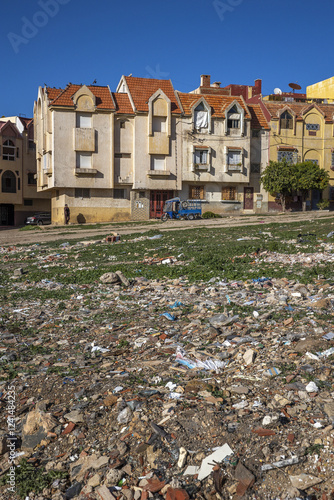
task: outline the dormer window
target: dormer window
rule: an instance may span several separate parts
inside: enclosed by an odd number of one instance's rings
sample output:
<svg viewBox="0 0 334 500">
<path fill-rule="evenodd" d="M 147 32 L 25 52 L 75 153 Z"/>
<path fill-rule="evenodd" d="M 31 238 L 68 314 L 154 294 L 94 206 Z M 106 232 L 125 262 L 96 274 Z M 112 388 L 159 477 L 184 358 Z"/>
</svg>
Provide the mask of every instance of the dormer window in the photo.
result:
<svg viewBox="0 0 334 500">
<path fill-rule="evenodd" d="M 282 113 L 280 119 L 280 125 L 281 129 L 293 129 L 293 118 L 289 112 L 287 111 L 286 111 Z"/>
<path fill-rule="evenodd" d="M 194 113 L 194 125 L 195 129 L 199 130 L 204 129 L 208 129 L 209 121 L 208 112 L 203 103 L 201 103 L 195 108 Z"/>
<path fill-rule="evenodd" d="M 229 129 L 239 129 L 240 127 L 240 114 L 237 109 L 236 106 L 233 106 L 229 111 L 227 117 L 228 122 L 227 123 Z"/>
</svg>

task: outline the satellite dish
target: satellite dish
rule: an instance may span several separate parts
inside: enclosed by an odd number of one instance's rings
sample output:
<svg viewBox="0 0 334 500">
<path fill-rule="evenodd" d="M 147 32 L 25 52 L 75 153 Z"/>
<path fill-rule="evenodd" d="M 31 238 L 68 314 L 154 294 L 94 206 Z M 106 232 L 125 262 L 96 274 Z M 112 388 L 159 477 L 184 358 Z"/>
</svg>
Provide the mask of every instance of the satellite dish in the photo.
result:
<svg viewBox="0 0 334 500">
<path fill-rule="evenodd" d="M 279 88 L 275 88 L 274 90 L 274 94 L 279 95 L 283 94 L 282 93 L 282 90 Z"/>
<path fill-rule="evenodd" d="M 289 87 L 293 89 L 294 90 L 301 90 L 301 86 L 299 84 L 295 83 L 289 83 Z"/>
</svg>

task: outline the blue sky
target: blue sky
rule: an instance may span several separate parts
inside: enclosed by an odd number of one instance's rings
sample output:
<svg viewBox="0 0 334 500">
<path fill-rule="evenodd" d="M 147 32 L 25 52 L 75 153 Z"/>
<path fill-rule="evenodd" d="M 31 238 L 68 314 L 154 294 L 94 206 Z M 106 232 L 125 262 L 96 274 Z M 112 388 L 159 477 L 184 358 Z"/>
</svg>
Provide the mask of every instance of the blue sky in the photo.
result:
<svg viewBox="0 0 334 500">
<path fill-rule="evenodd" d="M 96 79 L 98 85 L 108 85 L 114 91 L 122 74 L 135 76 L 171 79 L 176 89 L 185 92 L 192 90 L 199 85 L 201 74 L 211 74 L 212 81 L 222 81 L 222 87 L 231 83 L 253 85 L 255 78 L 261 78 L 263 94 L 272 93 L 275 86 L 289 92 L 289 82 L 298 82 L 306 92 L 306 86 L 334 75 L 332 40 L 334 5 L 332 0 L 313 1 L 269 0 L 94 0 L 16 0 L 3 2 L 1 6 L 1 72 L 0 117 L 18 114 L 31 116 L 39 85 L 64 87 L 68 82 L 90 84 Z"/>
</svg>

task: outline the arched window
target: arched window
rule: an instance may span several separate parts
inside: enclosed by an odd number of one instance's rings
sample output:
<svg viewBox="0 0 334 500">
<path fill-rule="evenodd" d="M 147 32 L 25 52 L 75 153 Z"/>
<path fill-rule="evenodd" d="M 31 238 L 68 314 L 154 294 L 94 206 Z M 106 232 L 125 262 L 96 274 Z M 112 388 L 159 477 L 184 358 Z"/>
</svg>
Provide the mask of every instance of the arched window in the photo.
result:
<svg viewBox="0 0 334 500">
<path fill-rule="evenodd" d="M 281 129 L 293 129 L 293 118 L 288 111 L 285 111 L 285 112 L 281 114 L 280 121 L 280 125 Z"/>
<path fill-rule="evenodd" d="M 3 145 L 3 160 L 15 161 L 15 144 L 10 140 L 6 140 Z"/>
<path fill-rule="evenodd" d="M 16 193 L 16 178 L 14 173 L 10 171 L 5 171 L 2 176 L 2 192 L 7 193 Z"/>
</svg>

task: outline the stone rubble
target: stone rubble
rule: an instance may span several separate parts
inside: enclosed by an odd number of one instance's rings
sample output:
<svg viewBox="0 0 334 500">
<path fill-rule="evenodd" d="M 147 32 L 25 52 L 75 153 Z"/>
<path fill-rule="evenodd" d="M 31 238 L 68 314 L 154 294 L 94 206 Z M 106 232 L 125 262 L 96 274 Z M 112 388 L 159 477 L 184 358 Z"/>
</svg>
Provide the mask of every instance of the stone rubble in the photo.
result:
<svg viewBox="0 0 334 500">
<path fill-rule="evenodd" d="M 70 284 L 73 290 L 72 298 L 65 302 L 60 299 L 32 300 L 24 298 L 13 309 L 9 295 L 0 329 L 1 405 L 0 475 L 4 478 L 9 468 L 9 452 L 7 446 L 7 395 L 9 385 L 14 385 L 16 393 L 16 465 L 24 458 L 35 467 L 60 474 L 39 493 L 30 492 L 29 499 L 41 500 L 80 499 L 90 500 L 205 499 L 290 499 L 301 498 L 329 500 L 334 498 L 334 342 L 332 320 L 334 313 L 334 282 L 320 278 L 308 286 L 288 278 L 224 282 L 214 278 L 207 282 L 189 283 L 186 277 L 173 280 L 128 279 L 123 272 L 107 273 L 93 284 Z M 26 271 L 23 264 L 13 271 L 13 291 L 24 292 L 33 287 L 49 290 L 61 290 L 65 285 L 46 279 L 34 284 L 28 281 L 17 281 Z M 45 265 L 65 265 L 64 253 L 36 256 Z M 307 263 L 319 262 L 325 257 L 323 253 L 307 257 Z M 1 499 L 13 499 L 2 484 Z M 24 259 L 26 247 L 11 249 Z M 285 263 L 278 254 L 261 257 Z M 327 321 L 318 314 L 324 309 L 328 317 Z M 24 322 L 25 329 L 13 326 Z M 176 265 L 172 257 L 167 265 Z M 285 256 L 289 260 L 302 258 Z"/>
</svg>

